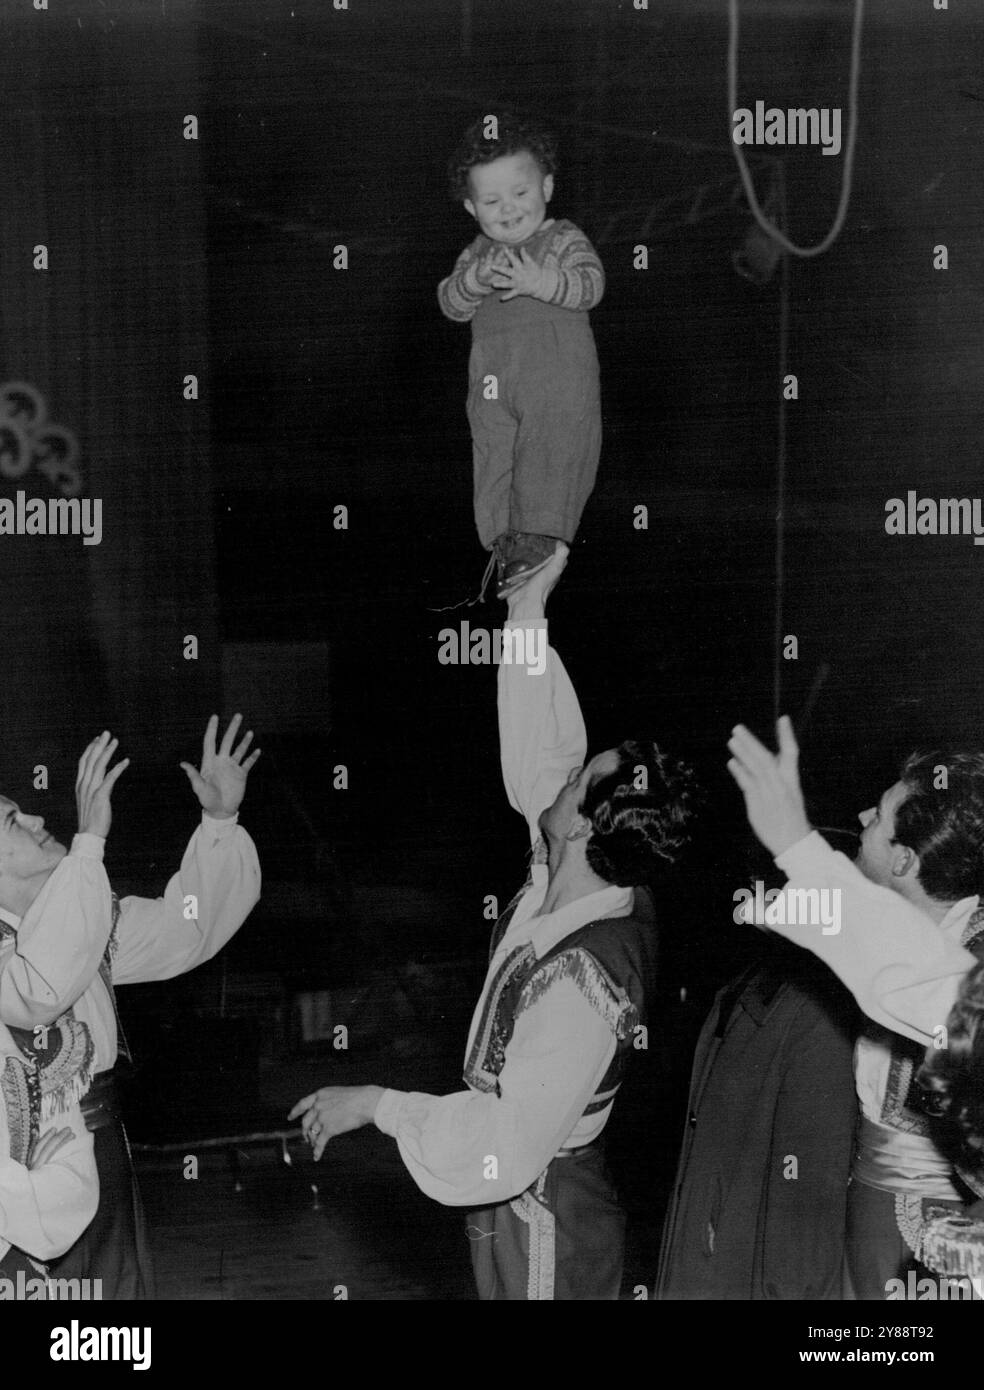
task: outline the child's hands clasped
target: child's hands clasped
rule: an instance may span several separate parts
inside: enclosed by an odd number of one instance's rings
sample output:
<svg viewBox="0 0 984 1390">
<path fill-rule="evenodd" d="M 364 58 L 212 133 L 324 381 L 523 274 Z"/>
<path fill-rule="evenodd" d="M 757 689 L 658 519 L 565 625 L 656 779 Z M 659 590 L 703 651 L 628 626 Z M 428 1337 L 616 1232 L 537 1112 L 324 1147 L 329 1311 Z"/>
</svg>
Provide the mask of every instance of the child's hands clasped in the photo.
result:
<svg viewBox="0 0 984 1390">
<path fill-rule="evenodd" d="M 494 280 L 504 262 L 502 248 L 494 247 L 489 250 L 475 263 L 474 272 L 476 282 L 486 291 L 491 291 L 494 285 Z"/>
<path fill-rule="evenodd" d="M 539 298 L 544 293 L 546 277 L 544 270 L 529 254 L 523 247 L 518 252 L 508 247 L 504 247 L 505 264 L 496 266 L 492 284 L 495 289 L 504 289 L 509 291 L 499 296 L 502 301 L 507 301 L 519 295 L 527 295 Z"/>
</svg>

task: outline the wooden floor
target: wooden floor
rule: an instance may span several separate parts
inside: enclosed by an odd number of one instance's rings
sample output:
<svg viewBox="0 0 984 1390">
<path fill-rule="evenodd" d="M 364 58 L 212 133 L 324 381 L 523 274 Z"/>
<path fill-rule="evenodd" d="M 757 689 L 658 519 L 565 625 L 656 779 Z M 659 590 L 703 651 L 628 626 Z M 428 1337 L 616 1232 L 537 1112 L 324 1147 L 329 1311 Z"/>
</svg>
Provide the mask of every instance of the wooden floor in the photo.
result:
<svg viewBox="0 0 984 1390">
<path fill-rule="evenodd" d="M 370 1127 L 333 1140 L 320 1163 L 314 1163 L 309 1147 L 298 1139 L 287 1144 L 287 1163 L 280 1142 L 252 1144 L 234 1152 L 188 1144 L 187 1153 L 198 1158 L 198 1179 L 185 1179 L 184 1152 L 160 1154 L 151 1149 L 135 1154 L 154 1253 L 160 1299 L 255 1300 L 369 1299 L 444 1300 L 473 1296 L 461 1214 L 428 1201 L 409 1178 L 392 1140 Z M 362 1083 L 373 1073 L 351 1068 L 337 1057 L 288 1060 L 264 1072 L 260 1090 L 261 1112 L 244 1111 L 230 1129 L 219 1124 L 204 1131 L 213 1135 L 290 1128 L 286 1114 L 297 1099 L 324 1084 Z M 391 1068 L 387 1080 L 410 1089 L 414 1073 L 419 1087 L 441 1091 L 428 1055 L 416 1073 L 412 1062 Z"/>
<path fill-rule="evenodd" d="M 287 1144 L 288 1164 L 277 1141 L 244 1147 L 235 1158 L 228 1150 L 187 1146 L 198 1162 L 198 1178 L 185 1178 L 185 1154 L 142 1149 L 135 1154 L 155 1260 L 159 1298 L 170 1300 L 355 1300 L 457 1301 L 475 1299 L 462 1212 L 430 1201 L 413 1184 L 391 1139 L 370 1127 L 333 1140 L 320 1164 L 314 1163 L 308 1146 L 298 1140 Z M 630 1220 L 622 1298 L 631 1299 L 639 1285 L 652 1285 L 667 1183 L 675 1158 L 678 1125 L 665 1123 L 666 1107 L 658 1098 L 627 1089 L 626 1104 L 613 1129 L 610 1154 Z M 319 1064 L 294 1063 L 264 1089 L 268 1100 L 280 1094 L 293 1100 L 318 1084 Z M 288 1105 L 281 1100 L 270 1106 L 271 1126 L 283 1123 Z"/>
<path fill-rule="evenodd" d="M 275 1147 L 253 1150 L 240 1162 L 239 1191 L 225 1154 L 201 1155 L 198 1180 L 185 1180 L 179 1158 L 168 1164 L 140 1165 L 140 1180 L 151 1231 L 160 1298 L 175 1300 L 331 1300 L 336 1298 L 390 1300 L 450 1300 L 472 1297 L 461 1214 L 434 1206 L 419 1194 L 403 1170 L 391 1141 L 371 1131 L 335 1140 L 335 1153 L 315 1166 L 305 1145 L 291 1144 L 289 1167 L 279 1158 Z"/>
<path fill-rule="evenodd" d="M 333 1140 L 318 1165 L 299 1138 L 287 1144 L 287 1163 L 279 1140 L 245 1145 L 237 1150 L 208 1147 L 190 1136 L 221 1136 L 291 1129 L 286 1114 L 299 1098 L 323 1085 L 380 1082 L 402 1089 L 440 1094 L 459 1088 L 460 1023 L 448 1005 L 423 1034 L 404 1033 L 380 1049 L 316 1055 L 297 1053 L 261 1067 L 256 1086 L 236 1085 L 231 1077 L 214 1077 L 200 1094 L 196 1076 L 184 1076 L 184 1107 L 144 1078 L 129 1098 L 143 1100 L 143 1107 L 128 1107 L 128 1122 L 151 1238 L 161 1300 L 357 1300 L 455 1301 L 475 1298 L 462 1211 L 426 1199 L 407 1173 L 394 1141 L 371 1126 Z M 630 1220 L 622 1298 L 632 1298 L 639 1284 L 652 1286 L 666 1194 L 675 1166 L 681 1119 L 662 1082 L 666 1069 L 657 1050 L 637 1057 L 608 1128 L 609 1160 Z M 674 1024 L 681 1055 L 690 1058 L 691 1044 L 679 1041 L 684 1026 Z M 187 1156 L 197 1159 L 197 1178 L 185 1178 Z M 153 1110 L 166 1124 L 147 1123 Z M 174 1151 L 157 1147 L 165 1138 Z"/>
</svg>

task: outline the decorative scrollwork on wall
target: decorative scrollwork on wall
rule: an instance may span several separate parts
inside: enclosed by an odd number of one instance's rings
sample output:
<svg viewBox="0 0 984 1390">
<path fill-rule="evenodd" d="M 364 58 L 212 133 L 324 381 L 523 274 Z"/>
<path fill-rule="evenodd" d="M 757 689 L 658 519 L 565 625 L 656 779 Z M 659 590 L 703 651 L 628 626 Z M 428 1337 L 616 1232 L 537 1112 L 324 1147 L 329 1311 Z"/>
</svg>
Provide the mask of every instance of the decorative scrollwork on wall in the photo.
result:
<svg viewBox="0 0 984 1390">
<path fill-rule="evenodd" d="M 20 481 L 33 468 L 43 476 L 65 497 L 78 496 L 82 491 L 83 481 L 77 461 L 79 451 L 77 438 L 71 430 L 49 420 L 45 398 L 36 387 L 24 381 L 8 381 L 0 385 L 0 477 Z"/>
</svg>

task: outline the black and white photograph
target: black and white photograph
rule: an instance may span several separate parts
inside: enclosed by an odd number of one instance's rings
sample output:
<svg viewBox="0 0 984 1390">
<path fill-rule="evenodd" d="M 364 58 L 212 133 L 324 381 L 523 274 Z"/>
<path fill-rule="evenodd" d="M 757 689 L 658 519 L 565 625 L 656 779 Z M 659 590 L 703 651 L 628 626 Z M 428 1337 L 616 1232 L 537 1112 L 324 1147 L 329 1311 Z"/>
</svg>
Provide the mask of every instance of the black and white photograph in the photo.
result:
<svg viewBox="0 0 984 1390">
<path fill-rule="evenodd" d="M 208 1315 L 287 1350 L 290 1313 L 312 1303 L 653 1302 L 639 1332 L 710 1340 L 746 1322 L 760 1365 L 948 1363 L 984 1295 L 984 12 L 982 0 L 1 0 L 0 5 L 0 703 L 0 1301 L 35 1305 L 29 1369 L 87 1361 L 161 1370 Z M 339 1308 L 317 1336 L 351 1325 Z"/>
</svg>

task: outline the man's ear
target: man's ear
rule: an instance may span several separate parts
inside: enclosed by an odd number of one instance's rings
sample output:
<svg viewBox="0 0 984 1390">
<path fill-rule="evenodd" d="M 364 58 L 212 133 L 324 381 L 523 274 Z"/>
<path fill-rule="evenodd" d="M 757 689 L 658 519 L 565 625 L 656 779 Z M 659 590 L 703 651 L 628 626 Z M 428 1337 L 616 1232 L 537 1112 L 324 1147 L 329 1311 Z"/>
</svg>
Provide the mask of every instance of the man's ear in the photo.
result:
<svg viewBox="0 0 984 1390">
<path fill-rule="evenodd" d="M 591 821 L 586 817 L 578 813 L 575 816 L 565 837 L 567 840 L 574 841 L 584 838 L 590 835 L 593 827 Z"/>
<path fill-rule="evenodd" d="M 554 190 L 554 179 L 552 174 L 548 174 L 543 178 L 542 189 L 543 197 L 545 203 L 549 203 L 552 197 Z"/>
<path fill-rule="evenodd" d="M 477 221 L 477 215 L 474 204 L 470 198 L 466 198 L 463 202 L 464 207 L 469 214 Z"/>
<path fill-rule="evenodd" d="M 911 873 L 914 877 L 918 875 L 919 865 L 919 857 L 911 848 L 897 843 L 894 850 L 891 867 L 893 877 L 904 878 Z"/>
</svg>

